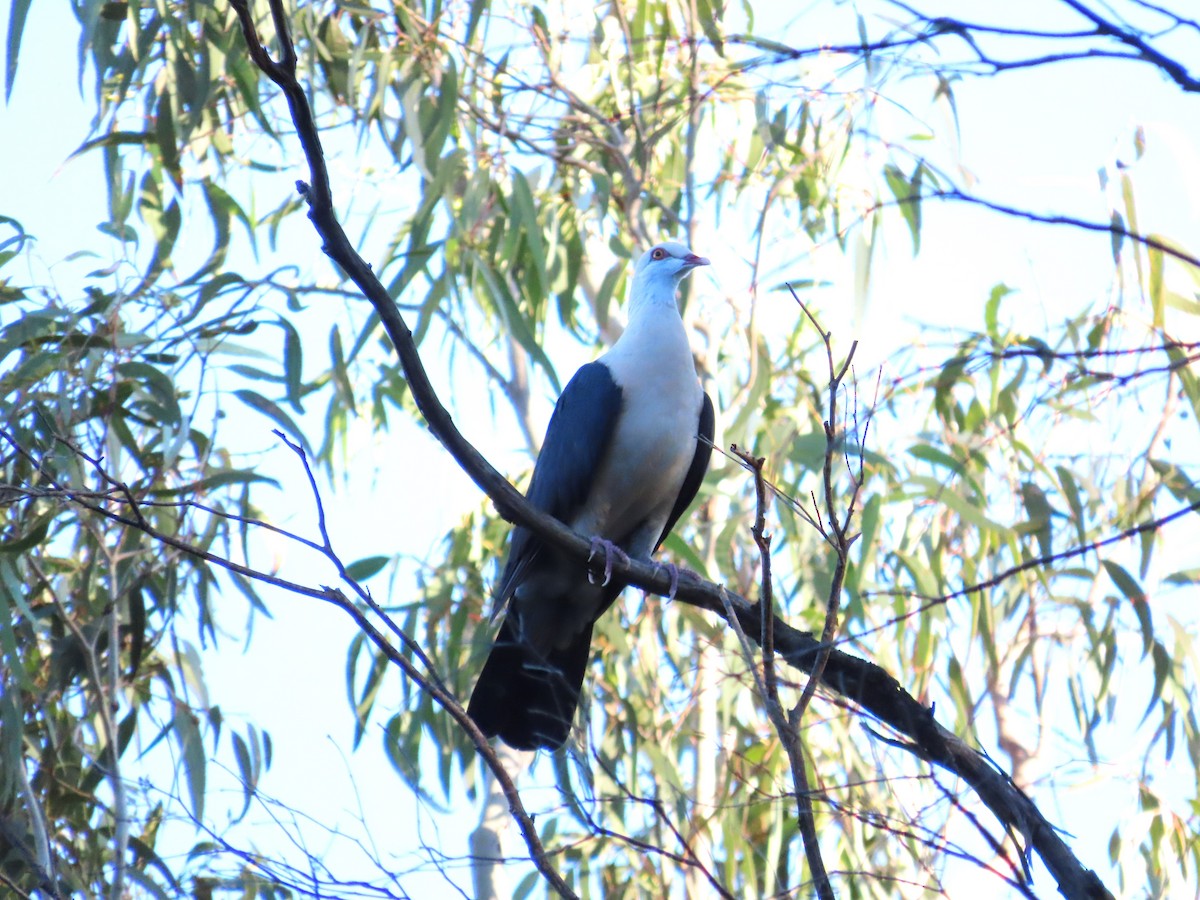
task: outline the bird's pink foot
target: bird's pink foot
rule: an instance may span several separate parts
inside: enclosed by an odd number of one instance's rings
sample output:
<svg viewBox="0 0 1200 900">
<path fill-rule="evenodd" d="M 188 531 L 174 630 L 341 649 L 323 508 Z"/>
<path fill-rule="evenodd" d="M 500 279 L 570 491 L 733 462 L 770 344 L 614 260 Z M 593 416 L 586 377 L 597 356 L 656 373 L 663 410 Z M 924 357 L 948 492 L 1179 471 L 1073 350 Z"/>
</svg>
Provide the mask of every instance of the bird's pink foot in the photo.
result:
<svg viewBox="0 0 1200 900">
<path fill-rule="evenodd" d="M 620 559 L 622 563 L 628 564 L 630 558 L 622 549 L 610 541 L 594 536 L 591 540 L 591 551 L 588 558 L 589 562 L 599 554 L 603 554 L 604 559 L 603 578 L 599 586 L 606 586 L 610 583 L 612 575 L 612 561 L 614 557 Z M 594 573 L 589 570 L 589 583 L 596 584 Z"/>
</svg>

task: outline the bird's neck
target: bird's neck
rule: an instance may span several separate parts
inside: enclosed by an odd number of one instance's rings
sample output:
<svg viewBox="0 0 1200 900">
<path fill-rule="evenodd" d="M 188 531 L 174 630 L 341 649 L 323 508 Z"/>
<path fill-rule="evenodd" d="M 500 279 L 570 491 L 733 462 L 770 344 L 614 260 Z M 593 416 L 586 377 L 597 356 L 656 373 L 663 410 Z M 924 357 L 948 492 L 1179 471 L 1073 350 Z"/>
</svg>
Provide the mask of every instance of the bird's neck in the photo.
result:
<svg viewBox="0 0 1200 900">
<path fill-rule="evenodd" d="M 641 360 L 643 366 L 648 361 L 660 366 L 688 368 L 692 366 L 692 355 L 686 332 L 672 293 L 668 294 L 634 296 L 627 325 L 621 336 L 606 355 L 610 361 Z"/>
<path fill-rule="evenodd" d="M 663 278 L 650 281 L 641 281 L 636 279 L 631 289 L 629 311 L 629 323 L 630 327 L 650 310 L 667 310 L 678 316 L 678 307 L 676 298 L 677 284 L 674 279 Z"/>
</svg>

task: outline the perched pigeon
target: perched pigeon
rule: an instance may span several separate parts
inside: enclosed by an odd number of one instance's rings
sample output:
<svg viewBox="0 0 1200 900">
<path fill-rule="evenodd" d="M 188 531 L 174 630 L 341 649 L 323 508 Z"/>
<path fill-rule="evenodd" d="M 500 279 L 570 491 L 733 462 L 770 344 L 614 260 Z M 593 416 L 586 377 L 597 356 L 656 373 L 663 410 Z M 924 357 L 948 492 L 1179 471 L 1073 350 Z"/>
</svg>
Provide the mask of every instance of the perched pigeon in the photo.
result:
<svg viewBox="0 0 1200 900">
<path fill-rule="evenodd" d="M 567 384 L 553 412 L 527 495 L 530 502 L 592 540 L 604 559 L 604 577 L 589 576 L 588 567 L 548 546 L 524 527 L 514 527 L 509 554 L 496 594 L 497 609 L 508 609 L 471 697 L 467 711 L 486 736 L 498 736 L 514 749 L 558 748 L 565 742 L 575 715 L 589 654 L 593 626 L 626 585 L 610 578 L 611 553 L 648 561 L 694 498 L 708 466 L 714 430 L 714 405 L 701 388 L 676 298 L 678 281 L 708 261 L 678 243 L 661 243 L 643 254 L 633 271 L 627 327 L 615 345 L 598 360 L 582 367 Z"/>
</svg>

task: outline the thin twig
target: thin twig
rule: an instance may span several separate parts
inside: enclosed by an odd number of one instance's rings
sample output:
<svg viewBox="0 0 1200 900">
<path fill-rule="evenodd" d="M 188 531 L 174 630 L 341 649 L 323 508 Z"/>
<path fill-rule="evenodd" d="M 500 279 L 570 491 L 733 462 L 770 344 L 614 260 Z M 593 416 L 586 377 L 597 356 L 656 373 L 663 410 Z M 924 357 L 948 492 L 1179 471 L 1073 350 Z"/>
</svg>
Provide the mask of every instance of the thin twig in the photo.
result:
<svg viewBox="0 0 1200 900">
<path fill-rule="evenodd" d="M 849 561 L 849 552 L 853 538 L 848 534 L 862 480 L 857 479 L 851 490 L 844 517 L 839 516 L 834 494 L 833 460 L 837 450 L 837 399 L 842 381 L 849 370 L 858 345 L 857 341 L 852 342 L 850 350 L 840 368 L 835 367 L 830 333 L 823 329 L 813 314 L 789 284 L 788 289 L 808 319 L 818 331 L 825 346 L 829 377 L 828 390 L 828 415 L 823 425 L 826 439 L 822 473 L 825 503 L 825 516 L 828 523 L 828 532 L 822 532 L 835 551 L 835 567 L 827 598 L 825 621 L 821 640 L 823 648 L 803 689 L 800 698 L 790 714 L 790 719 L 797 725 L 815 694 L 835 639 L 838 625 L 842 588 Z"/>
<path fill-rule="evenodd" d="M 922 605 L 899 616 L 894 617 L 874 627 L 844 640 L 856 640 L 932 608 L 943 605 L 954 599 L 971 595 L 998 586 L 1010 578 L 1025 571 L 1042 568 L 1051 568 L 1065 560 L 1084 555 L 1158 529 L 1170 523 L 1200 511 L 1200 498 L 1168 514 L 1131 527 L 1114 535 L 1060 552 L 1027 560 L 1004 570 L 992 577 L 949 593 L 934 597 L 910 591 L 871 591 L 868 596 L 898 596 L 922 601 Z"/>
<path fill-rule="evenodd" d="M 318 520 L 318 529 L 321 539 L 319 550 L 336 568 L 340 577 L 402 643 L 425 668 L 425 677 L 447 695 L 451 692 L 438 673 L 434 664 L 417 642 L 395 622 L 360 583 L 350 576 L 339 554 L 335 552 L 327 527 L 323 501 L 305 450 L 299 445 L 293 442 L 281 431 L 277 429 L 272 432 L 291 450 L 299 457 L 310 486 L 310 492 L 317 510 Z"/>
<path fill-rule="evenodd" d="M 1083 230 L 1107 234 L 1124 239 L 1162 253 L 1200 270 L 1200 257 L 1191 254 L 1159 238 L 1130 230 L 1118 221 L 1099 222 L 1061 214 L 1045 214 L 1019 208 L 973 195 L 958 189 L 942 189 L 896 198 L 879 200 L 871 206 L 868 212 L 892 206 L 901 206 L 929 200 L 945 200 L 962 202 L 980 207 L 1015 218 L 1042 224 L 1055 225 L 1064 225 Z"/>
<path fill-rule="evenodd" d="M 1110 896 L 1094 872 L 1083 867 L 1054 827 L 1037 808 L 988 758 L 937 723 L 931 712 L 878 665 L 831 648 L 822 677 L 824 685 L 909 739 L 902 748 L 963 778 L 1001 822 L 1020 829 L 1044 861 L 1066 898 L 1092 898 Z M 676 600 L 722 617 L 749 651 L 745 635 L 761 633 L 760 607 L 716 584 L 690 579 L 678 584 Z M 258 572 L 151 529 L 143 529 L 150 539 L 227 570 L 302 595 L 341 605 L 357 622 L 365 619 L 356 606 L 329 589 L 317 589 Z M 777 656 L 799 671 L 809 672 L 828 645 L 776 618 L 773 630 Z M 591 543 L 535 509 L 518 506 L 513 508 L 520 521 L 547 541 L 580 560 L 586 559 Z M 670 591 L 670 576 L 653 563 L 614 560 L 614 575 L 647 591 L 665 595 Z M 60 485 L 0 427 L 0 435 L 42 471 L 42 475 L 60 491 L 65 500 L 94 514 L 138 531 L 139 523 L 87 500 Z M 395 652 L 380 634 L 370 638 L 387 651 Z M 760 692 L 762 688 L 760 672 L 752 666 Z M 410 664 L 403 657 L 396 663 L 404 668 Z M 1200 501 L 1185 511 L 1200 508 Z"/>
<path fill-rule="evenodd" d="M 756 498 L 756 513 L 751 532 L 759 553 L 761 570 L 759 607 L 761 616 L 760 643 L 763 664 L 760 688 L 769 717 L 788 755 L 794 786 L 793 796 L 797 805 L 797 821 L 814 888 L 821 900 L 833 900 L 832 886 L 824 863 L 815 826 L 815 815 L 799 730 L 800 718 L 786 715 L 780 702 L 775 662 L 773 629 L 774 619 L 770 547 L 771 536 L 765 533 L 765 519 L 767 504 L 767 488 L 763 474 L 764 458 L 756 457 L 732 444 L 730 451 L 753 473 Z M 753 665 L 748 646 L 742 638 L 749 665 Z"/>
</svg>

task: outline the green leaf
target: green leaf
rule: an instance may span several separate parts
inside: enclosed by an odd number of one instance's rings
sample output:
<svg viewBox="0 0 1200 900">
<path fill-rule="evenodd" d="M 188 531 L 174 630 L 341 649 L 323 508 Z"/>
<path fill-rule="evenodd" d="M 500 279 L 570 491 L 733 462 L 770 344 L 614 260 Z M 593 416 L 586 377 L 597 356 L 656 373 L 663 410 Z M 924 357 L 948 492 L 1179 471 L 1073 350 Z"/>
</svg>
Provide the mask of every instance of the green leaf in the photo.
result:
<svg viewBox="0 0 1200 900">
<path fill-rule="evenodd" d="M 15 80 L 22 37 L 28 13 L 31 6 L 32 0 L 13 0 L 9 15 L 9 27 L 7 36 L 5 86 L 5 103 L 10 102 Z"/>
<path fill-rule="evenodd" d="M 522 270 L 524 275 L 533 282 L 529 285 L 528 295 L 533 302 L 538 302 L 545 296 L 547 289 L 544 279 L 546 268 L 546 255 L 533 197 L 527 181 L 522 172 L 516 171 L 513 175 L 512 205 L 514 221 L 520 228 L 531 257 L 530 265 Z"/>
<path fill-rule="evenodd" d="M 358 582 L 367 580 L 382 570 L 392 559 L 388 556 L 379 555 L 360 559 L 346 566 L 346 573 L 349 578 Z"/>
<path fill-rule="evenodd" d="M 525 900 L 532 895 L 543 876 L 535 870 L 528 873 L 523 877 L 514 890 L 513 895 L 513 900 Z"/>
<path fill-rule="evenodd" d="M 1137 617 L 1142 631 L 1144 655 L 1150 653 L 1154 643 L 1154 632 L 1150 607 L 1145 593 L 1134 577 L 1122 566 L 1110 560 L 1103 560 L 1102 564 L 1116 586 L 1129 601 Z"/>
<path fill-rule="evenodd" d="M 1132 182 L 1128 172 L 1123 172 L 1121 176 L 1121 189 L 1125 212 L 1125 220 L 1127 224 L 1128 231 L 1133 234 L 1140 233 Z M 1143 263 L 1142 254 L 1135 250 L 1132 254 L 1139 284 L 1143 282 Z"/>
<path fill-rule="evenodd" d="M 703 574 L 706 568 L 703 558 L 698 554 L 692 544 L 685 540 L 679 535 L 673 532 L 664 539 L 662 550 L 668 552 L 671 556 L 676 558 L 681 565 L 697 573 Z"/>
<path fill-rule="evenodd" d="M 511 335 L 530 356 L 536 362 L 544 369 L 556 393 L 561 393 L 562 389 L 553 366 L 535 336 L 529 320 L 522 314 L 505 282 L 486 260 L 472 252 L 476 270 L 488 286 L 490 295 L 496 302 L 498 310 Z"/>
<path fill-rule="evenodd" d="M 31 549 L 39 546 L 45 542 L 49 527 L 54 519 L 53 513 L 47 513 L 25 524 L 25 534 L 13 540 L 0 540 L 0 553 L 9 554 L 23 554 Z"/>
<path fill-rule="evenodd" d="M 1151 649 L 1154 671 L 1154 683 L 1148 704 L 1142 718 L 1143 725 L 1162 697 L 1162 693 L 1173 667 L 1171 658 L 1165 647 L 1159 642 L 1153 640 Z"/>
<path fill-rule="evenodd" d="M 985 327 L 988 335 L 993 341 L 998 343 L 1002 342 L 1002 337 L 999 332 L 998 323 L 998 311 L 1002 300 L 1014 291 L 1006 285 L 1002 283 L 993 286 L 990 292 L 989 297 L 985 305 Z"/>
<path fill-rule="evenodd" d="M 488 0 L 472 0 L 470 10 L 464 43 L 465 45 L 470 46 L 483 13 L 489 5 Z"/>
<path fill-rule="evenodd" d="M 963 474 L 963 464 L 947 452 L 930 444 L 921 443 L 915 444 L 908 448 L 908 453 L 915 458 L 933 465 L 945 467 L 956 474 Z"/>
<path fill-rule="evenodd" d="M 18 635 L 18 624 L 23 616 L 29 621 L 28 605 L 25 599 L 28 592 L 27 584 L 17 571 L 16 558 L 0 554 L 0 660 L 6 661 L 22 659 L 22 637 Z M 11 721 L 5 721 L 5 727 L 0 730 L 0 745 L 10 741 L 16 744 L 21 740 L 20 714 L 15 705 L 9 710 L 8 702 L 19 698 L 22 691 L 38 689 L 25 665 L 9 665 L 9 671 L 15 687 L 0 695 L 5 720 L 11 715 L 17 715 L 17 728 L 11 728 Z M 0 759 L 12 759 L 12 754 L 3 754 Z"/>
<path fill-rule="evenodd" d="M 1200 584 L 1200 567 L 1178 570 L 1164 578 L 1164 583 L 1181 586 L 1194 585 Z"/>
<path fill-rule="evenodd" d="M 719 56 L 724 56 L 724 43 L 720 28 L 722 15 L 724 11 L 724 0 L 697 0 L 697 16 L 705 35 L 708 39 Z"/>
<path fill-rule="evenodd" d="M 175 382 L 157 367 L 141 362 L 131 361 L 118 364 L 117 369 L 119 374 L 134 381 L 140 389 L 144 390 L 155 400 L 155 404 L 160 414 L 158 417 L 161 422 L 175 426 L 181 422 L 182 417 L 176 392 Z"/>
<path fill-rule="evenodd" d="M 425 148 L 427 165 L 432 171 L 437 168 L 442 149 L 447 138 L 456 124 L 455 114 L 458 101 L 459 84 L 456 65 L 453 56 L 447 56 L 439 90 L 438 99 L 433 115 L 433 119 L 426 131 L 427 139 Z"/>
<path fill-rule="evenodd" d="M 960 722 L 969 722 L 973 717 L 974 706 L 969 688 L 966 682 L 961 664 L 956 657 L 952 656 L 948 661 L 948 685 L 951 697 L 955 705 L 957 715 Z"/>
<path fill-rule="evenodd" d="M 1114 263 L 1120 264 L 1120 252 L 1124 241 L 1125 233 L 1124 221 L 1119 211 L 1113 210 L 1110 221 L 1111 237 L 1111 247 Z"/>
<path fill-rule="evenodd" d="M 191 805 L 191 812 L 198 821 L 203 821 L 206 784 L 206 772 L 207 758 L 197 720 L 191 711 L 181 703 L 177 703 L 173 723 L 173 732 L 181 753 Z"/>
<path fill-rule="evenodd" d="M 202 495 L 210 493 L 219 488 L 237 484 L 246 485 L 256 483 L 279 487 L 278 481 L 272 478 L 250 470 L 231 469 L 216 472 L 201 479 L 177 487 L 157 488 L 150 492 L 151 496 L 158 498 L 170 496 L 195 495 Z"/>
<path fill-rule="evenodd" d="M 1043 366 L 1043 374 L 1049 372 L 1055 360 L 1055 354 L 1051 347 L 1038 337 L 1032 336 L 1024 336 L 1017 341 L 1018 345 L 1034 351 Z"/>
<path fill-rule="evenodd" d="M 170 174 L 172 181 L 177 188 L 182 188 L 183 177 L 176 140 L 176 125 L 172 108 L 171 92 L 165 91 L 160 94 L 154 118 L 154 133 L 163 167 Z"/>
<path fill-rule="evenodd" d="M 287 399 L 296 413 L 303 414 L 304 410 L 301 403 L 303 392 L 302 374 L 303 362 L 303 349 L 299 333 L 288 318 L 282 316 L 277 320 L 284 332 L 283 363 Z"/>
<path fill-rule="evenodd" d="M 913 244 L 913 255 L 919 254 L 921 224 L 920 201 L 920 186 L 907 178 L 899 168 L 892 163 L 885 167 L 884 175 L 887 183 L 897 202 L 898 207 L 909 228 Z"/>
<path fill-rule="evenodd" d="M 1164 326 L 1164 291 L 1163 278 L 1164 256 L 1162 249 L 1158 247 L 1150 246 L 1147 251 L 1150 265 L 1149 278 L 1149 298 L 1151 306 L 1153 328 L 1161 330 Z"/>
<path fill-rule="evenodd" d="M 943 504 L 956 513 L 966 522 L 984 530 L 1006 537 L 1012 533 L 1011 529 L 986 517 L 981 511 L 977 502 L 970 501 L 935 479 L 924 476 L 915 476 L 910 480 L 914 487 L 923 488 L 923 494 L 930 499 Z"/>
<path fill-rule="evenodd" d="M 597 325 L 601 330 L 608 326 L 611 302 L 618 283 L 625 271 L 625 266 L 618 262 L 607 271 L 596 294 L 594 302 L 594 313 Z"/>
<path fill-rule="evenodd" d="M 1020 493 L 1029 518 L 1029 523 L 1032 527 L 1039 543 L 1040 556 L 1049 557 L 1052 552 L 1052 516 L 1054 511 L 1042 489 L 1037 484 L 1028 481 L 1021 484 Z"/>
<path fill-rule="evenodd" d="M 388 667 L 388 658 L 382 652 L 373 652 L 368 648 L 362 648 L 371 652 L 371 665 L 361 689 L 356 699 L 351 693 L 355 715 L 354 746 L 357 748 L 363 736 L 382 683 L 383 677 Z M 353 664 L 347 673 L 352 680 L 356 671 Z M 353 692 L 355 686 L 352 682 L 349 686 Z M 356 660 L 358 656 L 357 651 L 352 659 Z"/>
<path fill-rule="evenodd" d="M 235 732 L 231 734 L 234 753 L 243 790 L 243 806 L 240 812 L 235 815 L 233 821 L 240 821 L 245 815 L 249 808 L 258 779 L 258 774 L 255 767 L 252 763 L 250 754 L 243 738 Z"/>
<path fill-rule="evenodd" d="M 148 146 L 153 145 L 156 141 L 154 134 L 150 132 L 113 131 L 83 143 L 70 154 L 68 161 L 97 148 L 112 148 L 129 145 L 137 145 Z"/>
<path fill-rule="evenodd" d="M 1069 505 L 1072 519 L 1075 524 L 1077 538 L 1081 544 L 1086 543 L 1086 537 L 1085 516 L 1078 485 L 1073 474 L 1063 466 L 1056 466 L 1056 472 L 1061 490 Z"/>
<path fill-rule="evenodd" d="M 311 452 L 306 438 L 291 417 L 276 404 L 256 392 L 246 389 L 242 389 L 233 392 L 234 396 L 250 407 L 266 416 L 278 425 L 303 447 L 307 452 Z"/>
</svg>

